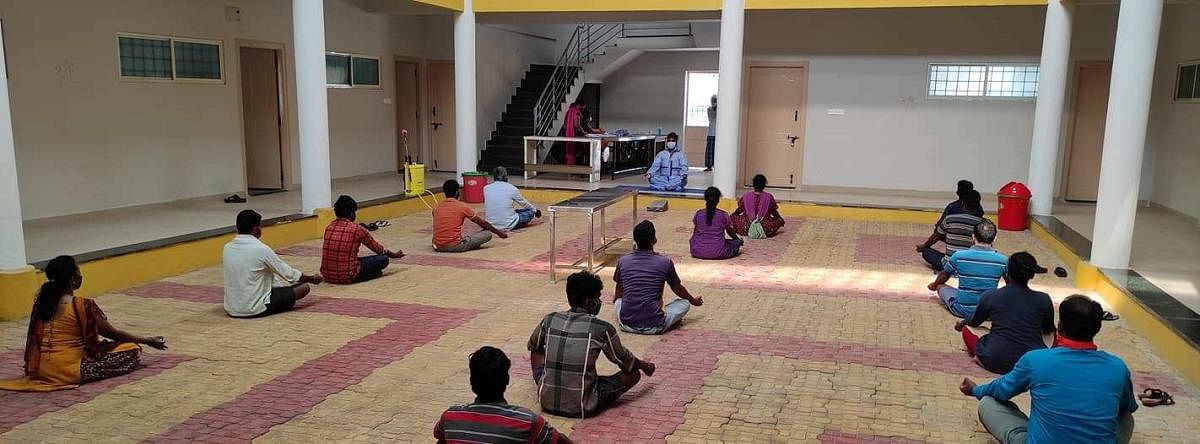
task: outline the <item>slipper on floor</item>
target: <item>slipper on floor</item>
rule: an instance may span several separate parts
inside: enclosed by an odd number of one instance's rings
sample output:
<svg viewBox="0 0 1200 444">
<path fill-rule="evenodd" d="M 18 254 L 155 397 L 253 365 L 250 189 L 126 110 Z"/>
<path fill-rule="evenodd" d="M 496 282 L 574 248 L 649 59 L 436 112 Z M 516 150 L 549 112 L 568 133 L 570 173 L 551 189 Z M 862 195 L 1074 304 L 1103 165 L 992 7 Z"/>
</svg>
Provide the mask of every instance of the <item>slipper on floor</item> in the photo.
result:
<svg viewBox="0 0 1200 444">
<path fill-rule="evenodd" d="M 385 227 L 390 226 L 390 222 L 383 220 L 367 223 L 360 223 L 360 225 L 369 231 L 375 231 L 381 228 Z"/>
<path fill-rule="evenodd" d="M 1121 318 L 1120 317 L 1120 316 L 1116 314 L 1109 311 L 1104 311 L 1102 319 L 1104 321 L 1115 321 Z"/>
<path fill-rule="evenodd" d="M 234 194 L 225 198 L 224 201 L 226 203 L 244 203 L 248 201 L 246 199 L 236 194 Z"/>
<path fill-rule="evenodd" d="M 1144 406 L 1148 407 L 1152 407 L 1168 405 L 1172 405 L 1175 403 L 1172 396 L 1163 390 L 1151 388 L 1147 388 L 1140 394 L 1138 396 Z"/>
</svg>

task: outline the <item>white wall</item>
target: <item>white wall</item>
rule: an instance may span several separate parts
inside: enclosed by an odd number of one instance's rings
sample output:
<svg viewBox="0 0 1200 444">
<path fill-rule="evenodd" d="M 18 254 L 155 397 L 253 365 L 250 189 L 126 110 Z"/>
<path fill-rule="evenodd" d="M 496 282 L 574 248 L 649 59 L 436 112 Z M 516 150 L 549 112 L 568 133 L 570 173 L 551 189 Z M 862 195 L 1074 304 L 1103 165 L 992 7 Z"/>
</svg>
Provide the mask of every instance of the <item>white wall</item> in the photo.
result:
<svg viewBox="0 0 1200 444">
<path fill-rule="evenodd" d="M 477 134 L 478 148 L 482 150 L 510 101 L 511 97 L 532 64 L 554 64 L 566 40 L 554 41 L 513 31 L 519 28 L 511 25 L 503 27 L 488 25 L 478 25 L 476 37 L 477 89 Z"/>
<path fill-rule="evenodd" d="M 286 63 L 291 134 L 289 150 L 297 157 L 290 0 L 173 1 L 133 0 L 113 2 L 82 0 L 30 1 L 0 0 L 0 15 L 4 18 L 12 109 L 23 215 L 30 219 L 242 191 L 244 187 L 236 39 L 281 43 L 287 46 Z M 391 170 L 395 164 L 393 110 L 381 102 L 392 93 L 392 64 L 381 63 L 382 90 L 350 90 L 330 92 L 331 165 L 335 178 Z M 119 82 L 115 33 L 130 32 L 223 40 L 226 82 L 222 84 Z M 386 18 L 364 13 L 341 0 L 326 0 L 327 40 L 330 48 L 391 58 Z M 241 23 L 225 22 L 224 7 L 237 6 L 243 10 Z M 298 161 L 293 162 L 295 177 L 299 174 Z"/>
<path fill-rule="evenodd" d="M 1176 82 L 1176 71 L 1178 63 L 1200 59 L 1200 5 L 1170 4 L 1165 8 L 1161 33 L 1152 103 L 1150 131 L 1146 148 L 1155 154 L 1154 158 L 1147 157 L 1147 161 L 1154 163 L 1153 201 L 1194 218 L 1200 218 L 1200 134 L 1200 103 L 1177 103 L 1173 101 Z"/>
<path fill-rule="evenodd" d="M 661 127 L 664 134 L 671 132 L 683 133 L 682 127 L 684 116 L 685 73 L 689 70 L 716 70 L 718 66 L 717 51 L 680 51 L 676 52 L 646 52 L 606 78 L 600 89 L 600 120 L 602 127 L 609 131 L 624 127 L 636 132 L 648 130 L 652 132 Z"/>
</svg>

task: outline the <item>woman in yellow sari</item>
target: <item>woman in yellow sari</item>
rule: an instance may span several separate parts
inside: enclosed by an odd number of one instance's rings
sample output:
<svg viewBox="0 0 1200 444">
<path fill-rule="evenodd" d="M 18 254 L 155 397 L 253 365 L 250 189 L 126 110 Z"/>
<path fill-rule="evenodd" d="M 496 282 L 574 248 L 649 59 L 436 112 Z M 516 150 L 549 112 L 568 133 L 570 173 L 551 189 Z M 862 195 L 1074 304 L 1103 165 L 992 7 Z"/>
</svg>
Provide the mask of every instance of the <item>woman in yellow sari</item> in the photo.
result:
<svg viewBox="0 0 1200 444">
<path fill-rule="evenodd" d="M 51 391 L 75 388 L 82 384 L 129 373 L 139 366 L 141 343 L 157 349 L 166 349 L 165 339 L 161 337 L 142 337 L 129 334 L 113 327 L 94 300 L 74 296 L 74 291 L 82 285 L 82 276 L 74 258 L 60 255 L 49 262 L 45 271 L 48 280 L 39 290 L 31 315 L 25 352 L 25 376 L 18 379 L 0 381 L 0 389 L 19 391 Z"/>
</svg>

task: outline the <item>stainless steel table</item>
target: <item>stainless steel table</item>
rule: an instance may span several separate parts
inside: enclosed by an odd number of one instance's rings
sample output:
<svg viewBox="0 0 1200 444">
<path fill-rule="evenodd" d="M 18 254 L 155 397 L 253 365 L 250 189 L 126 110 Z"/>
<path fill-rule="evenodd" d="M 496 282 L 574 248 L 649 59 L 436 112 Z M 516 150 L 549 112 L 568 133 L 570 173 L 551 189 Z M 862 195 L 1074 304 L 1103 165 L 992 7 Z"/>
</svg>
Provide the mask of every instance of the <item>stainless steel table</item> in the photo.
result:
<svg viewBox="0 0 1200 444">
<path fill-rule="evenodd" d="M 633 198 L 633 219 L 636 223 L 638 216 L 638 190 L 632 189 L 604 188 L 582 194 L 574 198 L 549 206 L 547 210 L 549 214 L 550 230 L 549 268 L 552 282 L 557 282 L 557 268 L 582 269 L 594 273 L 598 270 L 594 262 L 594 258 L 597 253 L 620 241 L 625 238 L 619 237 L 610 238 L 606 236 L 606 209 L 628 198 Z M 577 260 L 569 265 L 558 265 L 556 261 L 556 217 L 559 212 L 568 213 L 582 213 L 586 215 L 588 223 L 587 253 L 586 257 Z M 601 245 L 598 249 L 595 245 L 595 215 L 599 213 Z M 586 268 L 580 265 L 586 261 Z"/>
</svg>

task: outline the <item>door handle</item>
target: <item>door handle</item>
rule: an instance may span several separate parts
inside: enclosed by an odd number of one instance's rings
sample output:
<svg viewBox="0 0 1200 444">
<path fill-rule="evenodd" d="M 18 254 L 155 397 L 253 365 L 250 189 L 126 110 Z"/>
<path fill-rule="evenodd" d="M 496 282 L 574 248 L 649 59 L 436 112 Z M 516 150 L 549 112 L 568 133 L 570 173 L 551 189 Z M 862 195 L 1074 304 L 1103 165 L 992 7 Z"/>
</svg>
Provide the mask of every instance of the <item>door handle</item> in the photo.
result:
<svg viewBox="0 0 1200 444">
<path fill-rule="evenodd" d="M 441 125 L 442 127 L 443 123 L 437 122 L 432 122 L 431 125 L 432 125 L 434 130 L 437 130 Z"/>
<path fill-rule="evenodd" d="M 786 137 L 788 139 L 791 146 L 791 147 L 795 147 L 795 143 L 798 138 L 798 136 L 790 135 Z"/>
</svg>

